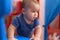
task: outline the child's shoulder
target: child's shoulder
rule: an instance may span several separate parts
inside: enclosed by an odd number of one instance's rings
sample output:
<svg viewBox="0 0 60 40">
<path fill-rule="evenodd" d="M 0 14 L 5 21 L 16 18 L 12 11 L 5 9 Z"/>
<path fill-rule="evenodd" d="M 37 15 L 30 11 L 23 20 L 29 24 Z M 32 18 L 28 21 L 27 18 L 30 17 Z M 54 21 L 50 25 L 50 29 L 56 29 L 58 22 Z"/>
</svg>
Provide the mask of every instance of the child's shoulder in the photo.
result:
<svg viewBox="0 0 60 40">
<path fill-rule="evenodd" d="M 16 16 L 12 19 L 15 20 L 21 20 L 22 16 L 22 14 L 20 14 Z"/>
<path fill-rule="evenodd" d="M 21 18 L 22 16 L 22 14 L 20 14 L 15 17 L 16 18 Z"/>
</svg>

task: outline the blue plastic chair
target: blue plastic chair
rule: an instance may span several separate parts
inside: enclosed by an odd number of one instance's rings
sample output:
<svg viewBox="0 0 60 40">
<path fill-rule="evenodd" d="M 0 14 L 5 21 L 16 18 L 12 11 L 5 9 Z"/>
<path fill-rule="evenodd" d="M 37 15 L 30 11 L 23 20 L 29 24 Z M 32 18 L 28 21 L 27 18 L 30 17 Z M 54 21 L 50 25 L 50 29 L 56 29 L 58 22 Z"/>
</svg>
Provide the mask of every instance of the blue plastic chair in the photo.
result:
<svg viewBox="0 0 60 40">
<path fill-rule="evenodd" d="M 29 40 L 31 39 L 23 36 L 16 36 L 14 37 L 18 40 Z"/>
<path fill-rule="evenodd" d="M 6 31 L 4 21 L 4 16 L 7 15 L 11 12 L 12 6 L 12 0 L 0 0 L 0 40 L 7 40 Z"/>
</svg>

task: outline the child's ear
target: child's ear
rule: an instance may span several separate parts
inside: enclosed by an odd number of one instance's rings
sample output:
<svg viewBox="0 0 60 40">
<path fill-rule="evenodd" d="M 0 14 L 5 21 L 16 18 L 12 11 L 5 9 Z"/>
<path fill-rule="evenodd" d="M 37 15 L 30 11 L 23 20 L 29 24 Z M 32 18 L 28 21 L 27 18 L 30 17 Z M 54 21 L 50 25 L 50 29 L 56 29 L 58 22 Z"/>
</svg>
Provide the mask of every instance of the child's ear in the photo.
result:
<svg viewBox="0 0 60 40">
<path fill-rule="evenodd" d="M 23 15 L 25 12 L 25 8 L 22 8 Z"/>
</svg>

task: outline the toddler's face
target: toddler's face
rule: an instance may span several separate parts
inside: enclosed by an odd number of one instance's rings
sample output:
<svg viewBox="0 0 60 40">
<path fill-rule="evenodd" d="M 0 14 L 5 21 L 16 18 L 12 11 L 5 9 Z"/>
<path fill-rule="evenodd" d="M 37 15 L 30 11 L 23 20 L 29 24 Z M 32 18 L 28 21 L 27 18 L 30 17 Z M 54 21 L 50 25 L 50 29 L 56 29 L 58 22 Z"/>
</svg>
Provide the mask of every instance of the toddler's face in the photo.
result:
<svg viewBox="0 0 60 40">
<path fill-rule="evenodd" d="M 31 20 L 32 21 L 38 17 L 39 5 L 38 4 L 34 4 L 29 6 L 31 7 L 29 8 L 27 8 L 25 14 L 27 19 Z"/>
</svg>

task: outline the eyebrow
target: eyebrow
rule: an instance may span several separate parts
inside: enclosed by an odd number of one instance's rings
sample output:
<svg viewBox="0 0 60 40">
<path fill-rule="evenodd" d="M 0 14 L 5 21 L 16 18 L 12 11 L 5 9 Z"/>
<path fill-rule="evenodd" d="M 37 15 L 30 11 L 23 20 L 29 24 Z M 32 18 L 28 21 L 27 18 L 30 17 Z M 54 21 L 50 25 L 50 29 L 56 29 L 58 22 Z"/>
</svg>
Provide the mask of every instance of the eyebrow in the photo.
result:
<svg viewBox="0 0 60 40">
<path fill-rule="evenodd" d="M 39 12 L 39 10 L 30 10 L 32 11 Z"/>
</svg>

